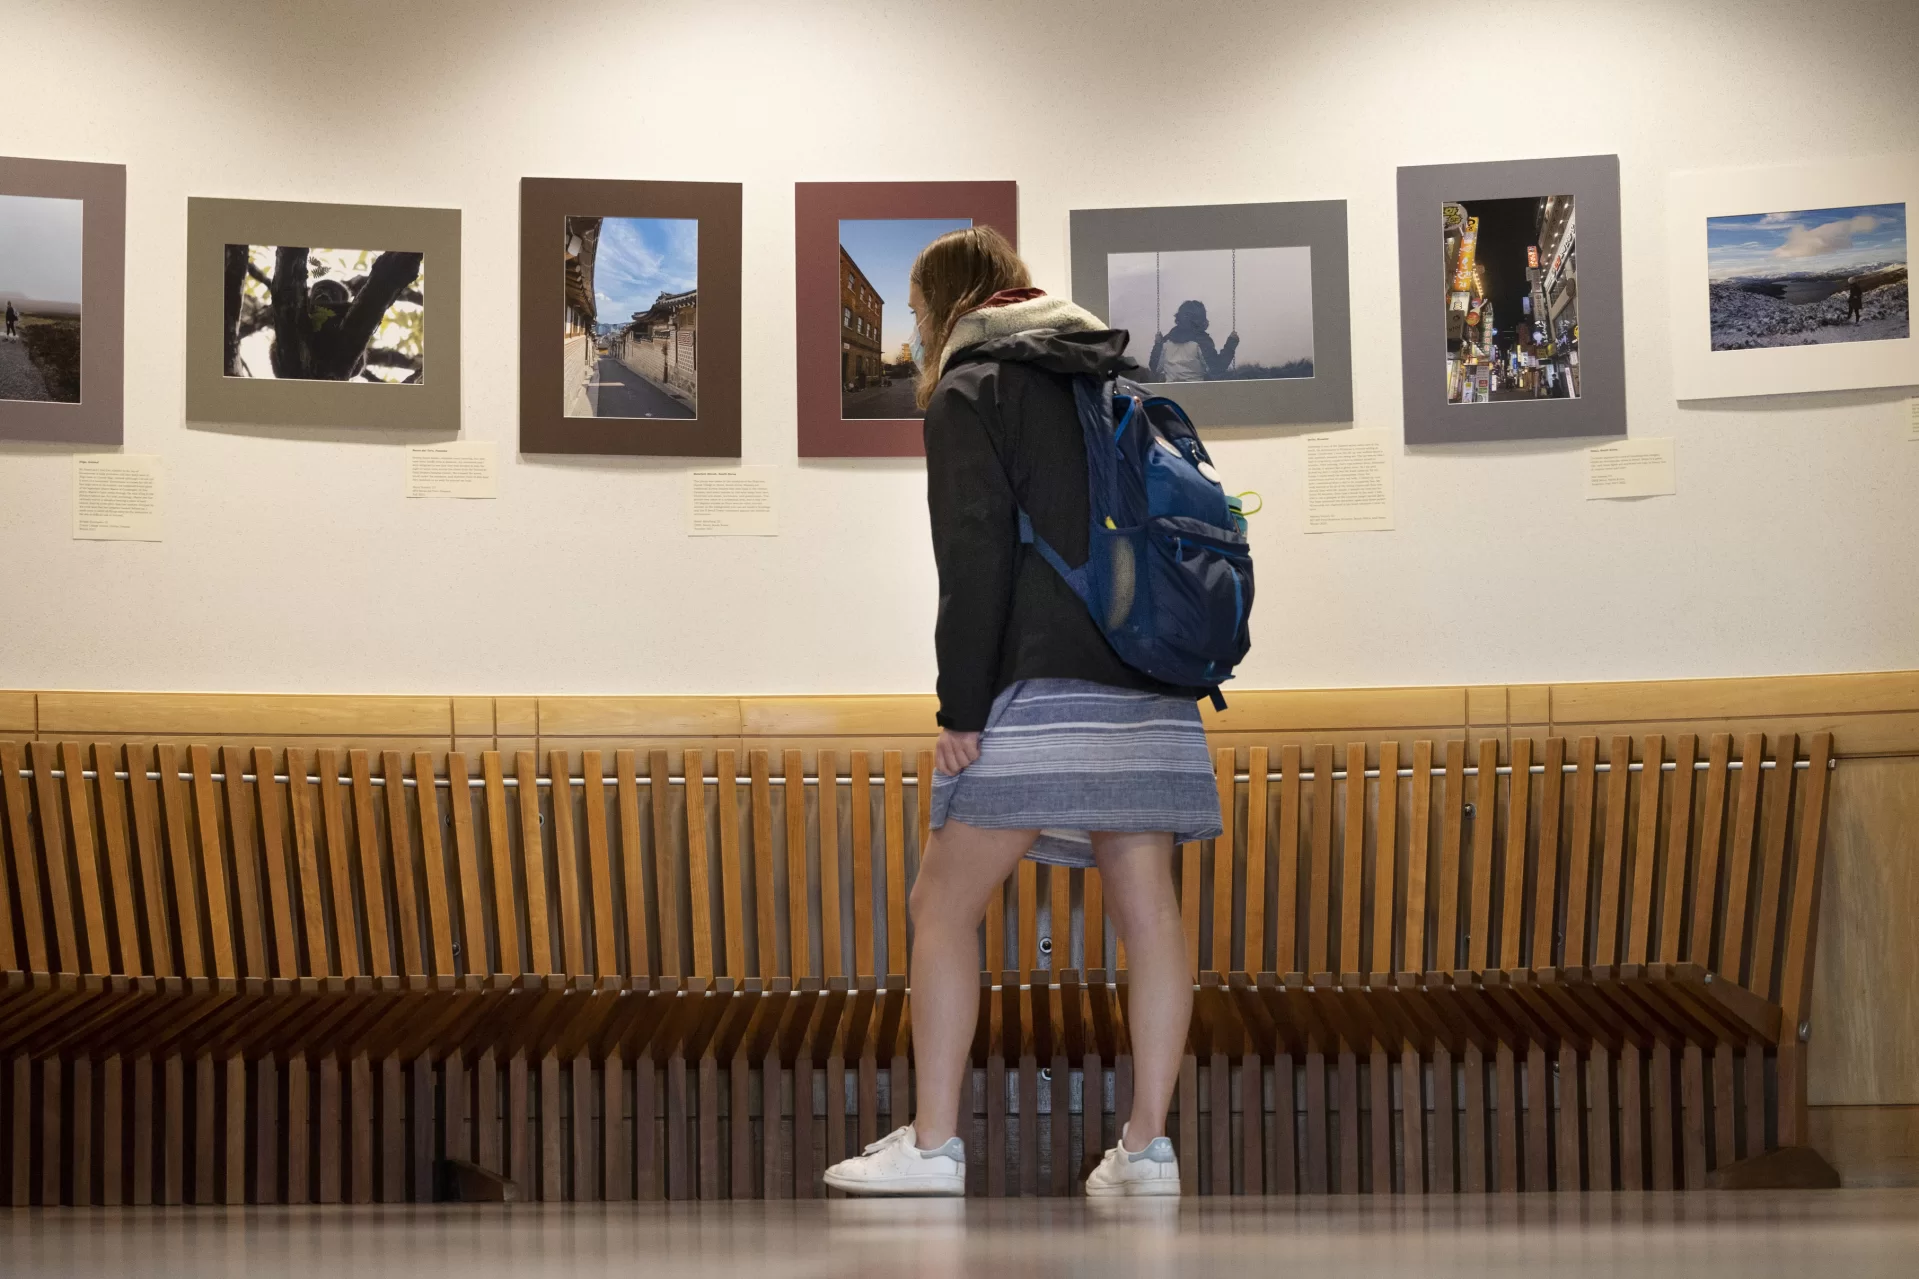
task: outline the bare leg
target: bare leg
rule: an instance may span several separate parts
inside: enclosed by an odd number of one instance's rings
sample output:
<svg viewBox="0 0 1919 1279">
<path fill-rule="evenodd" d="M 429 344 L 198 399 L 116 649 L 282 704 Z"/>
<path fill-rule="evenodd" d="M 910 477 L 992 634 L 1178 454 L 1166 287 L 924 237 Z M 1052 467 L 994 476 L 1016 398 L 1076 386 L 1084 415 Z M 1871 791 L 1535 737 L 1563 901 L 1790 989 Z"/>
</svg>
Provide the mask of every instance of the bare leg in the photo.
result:
<svg viewBox="0 0 1919 1279">
<path fill-rule="evenodd" d="M 1003 882 L 1036 839 L 1038 831 L 988 830 L 949 820 L 932 838 L 912 890 L 909 907 L 914 927 L 911 957 L 911 1017 L 916 1079 L 915 1135 L 920 1149 L 935 1149 L 956 1134 L 961 1088 L 968 1076 L 968 1059 L 978 1018 L 980 958 L 977 930 L 993 887 Z"/>
<path fill-rule="evenodd" d="M 1194 977 L 1186 957 L 1186 940 L 1171 877 L 1172 835 L 1094 832 L 1092 836 L 1093 855 L 1102 877 L 1106 905 L 1126 946 L 1130 988 L 1128 1019 L 1133 1057 L 1133 1101 L 1125 1138 L 1136 1151 L 1165 1132 L 1166 1116 L 1175 1090 L 1191 1017 Z"/>
</svg>

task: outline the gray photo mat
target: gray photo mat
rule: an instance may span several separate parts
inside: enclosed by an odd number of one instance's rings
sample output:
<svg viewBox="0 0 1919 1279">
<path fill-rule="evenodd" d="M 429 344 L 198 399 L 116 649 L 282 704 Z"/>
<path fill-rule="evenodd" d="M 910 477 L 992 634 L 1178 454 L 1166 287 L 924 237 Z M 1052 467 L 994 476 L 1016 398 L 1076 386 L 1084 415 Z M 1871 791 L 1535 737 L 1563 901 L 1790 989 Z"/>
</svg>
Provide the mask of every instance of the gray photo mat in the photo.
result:
<svg viewBox="0 0 1919 1279">
<path fill-rule="evenodd" d="M 188 201 L 186 418 L 192 423 L 369 428 L 456 434 L 460 426 L 461 394 L 460 279 L 461 215 L 460 210 L 197 198 Z M 230 243 L 423 252 L 427 302 L 423 337 L 424 381 L 418 385 L 383 385 L 374 383 L 234 378 L 224 375 L 224 248 Z"/>
<path fill-rule="evenodd" d="M 1617 155 L 1403 167 L 1398 170 L 1398 205 L 1404 436 L 1407 445 L 1614 436 L 1626 434 L 1619 170 Z M 1444 252 L 1441 211 L 1444 202 L 1538 197 L 1572 194 L 1576 226 L 1580 391 L 1578 399 L 1452 404 L 1447 400 Z"/>
<path fill-rule="evenodd" d="M 70 403 L 0 399 L 0 441 L 26 441 L 57 444 L 121 446 L 124 430 L 126 227 L 126 170 L 124 165 L 7 157 L 0 157 L 0 195 L 82 200 L 80 402 Z"/>
<path fill-rule="evenodd" d="M 1165 383 L 1199 427 L 1245 427 L 1351 423 L 1353 411 L 1347 211 L 1344 200 L 1083 210 L 1070 212 L 1072 300 L 1108 322 L 1108 255 L 1131 252 L 1306 247 L 1311 249 L 1314 377 L 1309 378 Z M 1128 350 L 1141 362 L 1151 335 L 1136 335 Z"/>
</svg>

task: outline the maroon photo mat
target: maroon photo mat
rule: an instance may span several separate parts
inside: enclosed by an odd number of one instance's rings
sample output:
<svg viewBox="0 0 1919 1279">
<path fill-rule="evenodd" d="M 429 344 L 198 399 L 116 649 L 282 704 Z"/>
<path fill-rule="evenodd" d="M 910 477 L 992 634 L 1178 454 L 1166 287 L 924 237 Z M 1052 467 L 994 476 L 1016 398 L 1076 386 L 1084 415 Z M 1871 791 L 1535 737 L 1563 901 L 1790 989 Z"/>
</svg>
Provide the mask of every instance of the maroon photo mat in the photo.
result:
<svg viewBox="0 0 1919 1279">
<path fill-rule="evenodd" d="M 838 274 L 839 222 L 844 219 L 970 218 L 975 225 L 992 226 L 1017 247 L 1017 184 L 1012 181 L 971 182 L 845 182 L 796 184 L 796 258 L 798 438 L 800 457 L 923 457 L 922 419 L 843 419 L 839 376 L 840 293 Z"/>
<path fill-rule="evenodd" d="M 736 183 L 524 178 L 521 184 L 520 391 L 520 451 L 524 453 L 739 458 L 741 447 L 741 280 L 742 186 Z M 564 285 L 560 257 L 564 217 L 571 216 L 697 219 L 700 325 L 698 418 L 690 421 L 570 418 L 564 415 L 561 330 L 564 313 Z"/>
</svg>

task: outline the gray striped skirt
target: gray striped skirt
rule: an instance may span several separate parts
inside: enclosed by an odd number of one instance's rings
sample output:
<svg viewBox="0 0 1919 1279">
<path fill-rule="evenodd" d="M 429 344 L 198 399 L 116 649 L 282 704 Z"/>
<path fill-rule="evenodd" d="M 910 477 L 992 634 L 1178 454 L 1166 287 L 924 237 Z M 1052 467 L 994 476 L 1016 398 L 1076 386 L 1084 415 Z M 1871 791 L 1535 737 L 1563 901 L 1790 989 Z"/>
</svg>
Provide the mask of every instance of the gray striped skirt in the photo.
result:
<svg viewBox="0 0 1919 1279">
<path fill-rule="evenodd" d="M 1197 705 L 1188 700 L 1067 679 L 1040 679 L 1017 682 L 997 696 L 981 737 L 979 758 L 956 777 L 935 772 L 930 823 L 936 830 L 949 819 L 988 829 L 1039 829 L 1042 835 L 1026 855 L 1040 863 L 1081 867 L 1093 865 L 1089 831 L 1173 833 L 1176 843 L 1209 838 L 1222 832 L 1216 783 Z"/>
</svg>

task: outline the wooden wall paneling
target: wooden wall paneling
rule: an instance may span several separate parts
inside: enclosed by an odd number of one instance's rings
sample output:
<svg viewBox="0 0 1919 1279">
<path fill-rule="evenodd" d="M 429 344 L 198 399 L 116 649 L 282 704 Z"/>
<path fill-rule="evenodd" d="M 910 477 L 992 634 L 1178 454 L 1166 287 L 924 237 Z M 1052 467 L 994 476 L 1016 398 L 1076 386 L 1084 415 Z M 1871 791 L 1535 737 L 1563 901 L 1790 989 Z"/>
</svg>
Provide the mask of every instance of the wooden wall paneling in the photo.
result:
<svg viewBox="0 0 1919 1279">
<path fill-rule="evenodd" d="M 608 828 L 607 803 L 603 755 L 599 750 L 582 751 L 583 800 L 591 910 L 582 910 L 583 917 L 589 914 L 593 922 L 593 972 L 603 979 L 620 975 L 622 971 L 617 944 L 616 905 Z"/>
<path fill-rule="evenodd" d="M 519 919 L 520 894 L 516 886 L 511 849 L 511 827 L 507 814 L 505 782 L 500 751 L 488 750 L 481 754 L 482 787 L 486 813 L 495 921 L 494 937 L 496 947 L 491 972 L 515 976 L 528 970 L 522 952 Z M 484 962 L 486 955 L 475 957 Z"/>
<path fill-rule="evenodd" d="M 261 889 L 261 865 L 256 837 L 256 807 L 251 792 L 255 787 L 244 779 L 249 758 L 246 750 L 228 745 L 222 752 L 226 814 L 227 845 L 231 852 L 234 911 L 238 917 L 246 976 L 260 978 L 272 975 L 268 962 L 265 912 Z M 266 785 L 268 789 L 274 788 L 269 767 Z"/>
<path fill-rule="evenodd" d="M 103 840 L 107 886 L 113 905 L 115 974 L 146 975 L 151 971 L 144 961 L 140 935 L 140 916 L 135 900 L 136 881 L 129 847 L 131 831 L 127 813 L 125 783 L 117 774 L 122 766 L 125 751 L 111 744 L 96 745 L 92 753 L 97 780 L 96 787 L 99 798 L 99 822 Z M 0 961 L 0 972 L 13 969 L 11 922 L 0 923 Z M 0 864 L 0 914 L 7 913 L 4 866 Z M 118 1058 L 109 1058 L 116 1076 L 120 1070 Z"/>
<path fill-rule="evenodd" d="M 575 837 L 575 795 L 570 776 L 568 753 L 563 750 L 548 751 L 549 790 L 554 873 L 553 890 L 559 897 L 563 973 L 570 977 L 582 975 L 589 971 L 585 948 L 584 919 L 588 913 L 582 909 L 582 876 L 580 870 L 580 853 Z"/>
<path fill-rule="evenodd" d="M 515 752 L 515 770 L 518 786 L 516 798 L 520 826 L 521 870 L 525 887 L 524 903 L 527 920 L 528 962 L 533 973 L 556 974 L 552 946 L 552 922 L 548 901 L 545 841 L 540 807 L 536 756 L 529 750 Z"/>
<path fill-rule="evenodd" d="M 355 749 L 347 753 L 353 809 L 354 841 L 357 849 L 361 899 L 370 975 L 377 977 L 397 976 L 392 937 L 389 927 L 386 870 L 392 860 L 390 847 L 383 856 L 377 808 L 373 799 L 369 757 L 365 750 Z M 403 950 L 399 965 L 404 966 Z"/>
<path fill-rule="evenodd" d="M 34 782 L 34 807 L 40 839 L 40 879 L 45 886 L 58 954 L 59 972 L 80 973 L 88 971 L 86 957 L 81 953 L 72 896 L 72 877 L 67 848 L 64 817 L 57 782 L 53 774 L 58 765 L 55 744 L 36 741 L 30 745 Z M 27 843 L 30 854 L 34 845 Z"/>
<path fill-rule="evenodd" d="M 621 970 L 636 984 L 649 982 L 654 971 L 646 899 L 648 879 L 645 871 L 638 791 L 638 755 L 633 749 L 620 749 L 615 754 L 616 794 L 620 846 L 619 855 L 625 914 L 626 962 Z"/>
<path fill-rule="evenodd" d="M 442 811 L 432 755 L 423 751 L 415 753 L 413 758 L 418 829 L 420 871 L 423 881 L 427 928 L 433 975 L 447 982 L 455 976 L 453 921 L 448 886 L 448 867 L 442 830 L 449 820 Z M 449 769 L 449 795 L 456 807 L 466 796 L 452 788 L 464 780 L 456 780 Z"/>
</svg>

